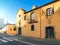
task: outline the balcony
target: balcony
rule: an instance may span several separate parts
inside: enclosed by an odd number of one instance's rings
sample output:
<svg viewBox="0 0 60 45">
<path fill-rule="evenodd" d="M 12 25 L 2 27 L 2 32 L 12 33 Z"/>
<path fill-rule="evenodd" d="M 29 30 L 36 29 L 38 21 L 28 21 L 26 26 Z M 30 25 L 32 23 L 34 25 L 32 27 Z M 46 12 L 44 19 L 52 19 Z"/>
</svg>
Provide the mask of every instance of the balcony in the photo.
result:
<svg viewBox="0 0 60 45">
<path fill-rule="evenodd" d="M 36 20 L 31 20 L 27 22 L 30 24 L 39 22 Z"/>
</svg>

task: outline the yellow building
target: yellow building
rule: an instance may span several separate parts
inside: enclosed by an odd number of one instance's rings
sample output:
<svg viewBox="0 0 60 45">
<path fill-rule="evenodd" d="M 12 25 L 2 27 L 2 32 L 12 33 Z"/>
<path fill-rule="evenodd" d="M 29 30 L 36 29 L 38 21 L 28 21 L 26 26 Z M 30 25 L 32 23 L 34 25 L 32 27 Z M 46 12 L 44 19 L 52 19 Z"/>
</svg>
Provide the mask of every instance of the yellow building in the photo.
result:
<svg viewBox="0 0 60 45">
<path fill-rule="evenodd" d="M 57 1 L 54 1 L 39 7 L 34 6 L 31 8 L 33 9 L 27 12 L 25 10 L 21 9 L 18 10 L 16 17 L 16 22 L 17 30 L 17 34 L 20 35 L 29 37 L 40 38 L 49 38 L 60 39 L 60 23 L 59 25 L 60 21 L 60 1 L 56 0 Z"/>
<path fill-rule="evenodd" d="M 16 28 L 15 24 L 8 24 L 6 28 L 8 28 L 6 30 L 6 34 L 10 36 L 13 36 L 17 34 L 16 32 Z"/>
</svg>

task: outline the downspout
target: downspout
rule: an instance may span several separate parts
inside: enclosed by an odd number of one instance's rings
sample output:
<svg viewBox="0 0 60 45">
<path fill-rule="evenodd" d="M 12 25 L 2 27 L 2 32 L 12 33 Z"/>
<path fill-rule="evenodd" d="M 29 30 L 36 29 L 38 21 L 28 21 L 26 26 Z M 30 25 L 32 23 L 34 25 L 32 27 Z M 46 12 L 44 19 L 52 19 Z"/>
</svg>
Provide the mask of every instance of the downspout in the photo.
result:
<svg viewBox="0 0 60 45">
<path fill-rule="evenodd" d="M 41 38 L 41 11 L 40 11 L 40 38 Z M 41 10 L 41 9 L 40 9 Z"/>
</svg>

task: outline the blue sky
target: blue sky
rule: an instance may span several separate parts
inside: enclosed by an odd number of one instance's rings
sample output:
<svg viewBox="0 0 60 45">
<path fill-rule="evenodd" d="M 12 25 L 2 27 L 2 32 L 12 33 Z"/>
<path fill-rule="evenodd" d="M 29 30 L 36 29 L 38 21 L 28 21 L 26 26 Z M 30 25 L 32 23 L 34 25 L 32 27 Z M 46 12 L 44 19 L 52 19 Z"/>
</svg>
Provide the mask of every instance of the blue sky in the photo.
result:
<svg viewBox="0 0 60 45">
<path fill-rule="evenodd" d="M 16 14 L 19 8 L 22 8 L 26 10 L 27 11 L 31 10 L 33 5 L 36 5 L 38 7 L 45 4 L 50 2 L 54 0 L 46 0 L 48 1 L 44 0 L 0 0 L 0 18 L 4 18 L 5 20 L 5 24 L 7 21 L 7 19 L 9 23 L 14 23 L 12 24 L 16 23 Z"/>
</svg>

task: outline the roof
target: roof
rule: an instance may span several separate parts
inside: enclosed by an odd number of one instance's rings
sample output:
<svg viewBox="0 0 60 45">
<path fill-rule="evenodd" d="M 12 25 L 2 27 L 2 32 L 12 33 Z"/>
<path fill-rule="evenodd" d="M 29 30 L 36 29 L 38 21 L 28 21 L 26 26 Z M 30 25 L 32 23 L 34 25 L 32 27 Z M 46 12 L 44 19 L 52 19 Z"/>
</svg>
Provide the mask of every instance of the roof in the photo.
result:
<svg viewBox="0 0 60 45">
<path fill-rule="evenodd" d="M 6 24 L 9 25 L 16 25 L 14 24 Z"/>
<path fill-rule="evenodd" d="M 16 25 L 14 24 L 6 24 L 9 25 Z"/>
<path fill-rule="evenodd" d="M 41 6 L 31 10 L 27 12 L 24 13 L 27 13 L 40 8 L 44 6 L 48 5 L 55 2 L 59 1 L 60 0 L 57 0 L 53 1 Z"/>
</svg>

